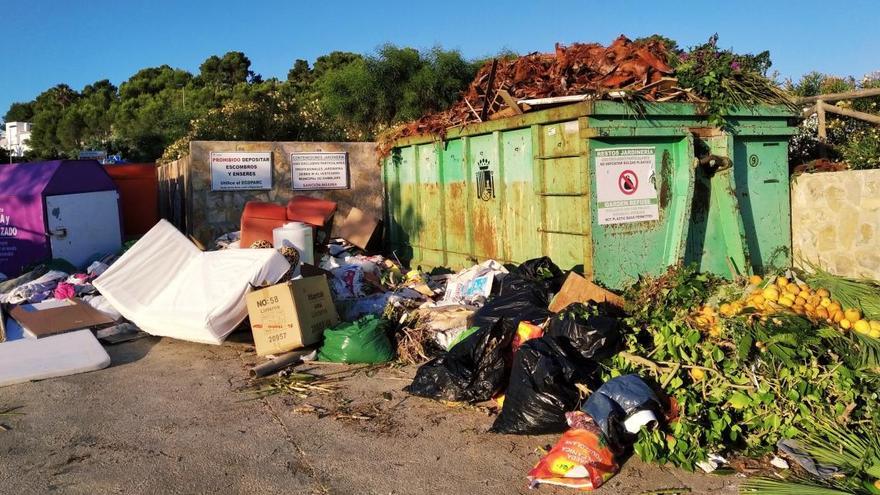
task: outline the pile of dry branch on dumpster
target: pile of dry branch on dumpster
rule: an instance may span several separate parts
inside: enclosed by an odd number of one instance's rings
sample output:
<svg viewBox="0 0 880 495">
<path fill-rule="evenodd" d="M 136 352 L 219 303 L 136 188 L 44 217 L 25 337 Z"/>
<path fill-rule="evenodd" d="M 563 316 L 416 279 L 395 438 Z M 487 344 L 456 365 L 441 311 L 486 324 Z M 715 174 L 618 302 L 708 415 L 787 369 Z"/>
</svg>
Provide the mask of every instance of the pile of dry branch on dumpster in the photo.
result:
<svg viewBox="0 0 880 495">
<path fill-rule="evenodd" d="M 719 92 L 737 93 L 721 99 L 744 103 L 786 103 L 785 95 L 760 70 L 770 66 L 753 66 L 749 62 L 754 60 L 763 61 L 762 56 L 740 55 L 716 47 L 717 37 L 713 37 L 707 43 L 687 52 L 666 45 L 660 36 L 633 41 L 622 35 L 606 47 L 596 43 L 575 43 L 568 46 L 557 44 L 553 53 L 532 53 L 521 57 L 488 61 L 478 72 L 475 78 L 458 102 L 448 109 L 393 128 L 380 137 L 380 153 L 387 155 L 394 141 L 409 136 L 431 134 L 442 138 L 448 128 L 517 115 L 530 110 L 537 104 L 543 107 L 554 102 L 532 100 L 571 96 L 585 100 L 618 99 L 630 102 L 705 102 L 711 111 Z M 720 91 L 703 91 L 706 84 L 720 87 Z M 576 100 L 557 100 L 556 104 L 569 103 Z M 699 84 L 692 84 L 694 80 L 703 81 Z"/>
<path fill-rule="evenodd" d="M 600 100 L 610 92 L 626 89 L 637 93 L 647 101 L 689 100 L 692 96 L 676 86 L 677 81 L 670 77 L 674 69 L 667 63 L 668 49 L 661 41 L 635 43 L 622 35 L 607 47 L 594 43 L 575 43 L 569 46 L 557 44 L 554 53 L 534 53 L 514 59 L 490 61 L 479 70 L 474 80 L 458 102 L 446 111 L 425 116 L 392 131 L 391 139 L 422 134 L 441 134 L 447 128 L 491 119 L 506 107 L 510 109 L 514 100 L 589 94 Z"/>
</svg>

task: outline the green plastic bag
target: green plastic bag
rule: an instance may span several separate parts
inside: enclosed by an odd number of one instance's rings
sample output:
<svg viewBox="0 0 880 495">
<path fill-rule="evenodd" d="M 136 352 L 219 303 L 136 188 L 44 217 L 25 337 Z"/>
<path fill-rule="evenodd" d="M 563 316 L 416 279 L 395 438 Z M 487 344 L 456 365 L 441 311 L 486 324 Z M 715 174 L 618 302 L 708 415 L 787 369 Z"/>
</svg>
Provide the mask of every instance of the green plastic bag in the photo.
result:
<svg viewBox="0 0 880 495">
<path fill-rule="evenodd" d="M 456 345 L 460 343 L 472 334 L 479 330 L 479 327 L 469 327 L 458 335 L 450 344 L 447 351 L 452 349 Z"/>
<path fill-rule="evenodd" d="M 380 363 L 393 360 L 396 355 L 386 334 L 386 321 L 373 315 L 369 315 L 353 322 L 344 322 L 324 331 L 324 342 L 318 353 L 318 361 L 348 363 Z"/>
</svg>

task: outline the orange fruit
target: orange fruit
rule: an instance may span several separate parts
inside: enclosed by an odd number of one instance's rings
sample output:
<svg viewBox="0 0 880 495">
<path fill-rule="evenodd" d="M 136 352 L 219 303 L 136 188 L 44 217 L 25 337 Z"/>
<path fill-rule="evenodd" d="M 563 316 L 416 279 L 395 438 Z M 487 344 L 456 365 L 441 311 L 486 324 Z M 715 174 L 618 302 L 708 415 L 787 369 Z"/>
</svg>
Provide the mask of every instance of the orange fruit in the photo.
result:
<svg viewBox="0 0 880 495">
<path fill-rule="evenodd" d="M 777 301 L 780 296 L 779 290 L 773 287 L 769 287 L 764 290 L 762 294 L 765 300 L 772 301 Z"/>
<path fill-rule="evenodd" d="M 863 320 L 859 320 L 852 324 L 852 328 L 857 332 L 866 335 L 870 333 L 871 329 L 870 325 L 868 321 L 861 319 Z"/>
<path fill-rule="evenodd" d="M 861 318 L 861 313 L 858 309 L 850 308 L 844 311 L 844 317 L 852 323 L 858 322 Z"/>
</svg>

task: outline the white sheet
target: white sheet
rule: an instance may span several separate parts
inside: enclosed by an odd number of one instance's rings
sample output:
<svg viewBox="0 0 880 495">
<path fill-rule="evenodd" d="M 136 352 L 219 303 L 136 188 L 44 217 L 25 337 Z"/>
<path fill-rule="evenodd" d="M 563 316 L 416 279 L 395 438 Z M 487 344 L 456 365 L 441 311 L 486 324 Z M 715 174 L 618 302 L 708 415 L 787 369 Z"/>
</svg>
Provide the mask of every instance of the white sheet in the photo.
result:
<svg viewBox="0 0 880 495">
<path fill-rule="evenodd" d="M 110 365 L 111 359 L 90 330 L 87 329 L 38 339 L 21 339 L 0 344 L 0 387 L 25 382 L 75 374 L 102 369 Z"/>
<path fill-rule="evenodd" d="M 146 234 L 92 284 L 125 317 L 149 334 L 208 344 L 219 344 L 248 316 L 245 297 L 252 285 L 277 282 L 291 267 L 285 258 L 273 249 L 245 249 L 202 252 L 172 225 L 163 219 Z"/>
</svg>

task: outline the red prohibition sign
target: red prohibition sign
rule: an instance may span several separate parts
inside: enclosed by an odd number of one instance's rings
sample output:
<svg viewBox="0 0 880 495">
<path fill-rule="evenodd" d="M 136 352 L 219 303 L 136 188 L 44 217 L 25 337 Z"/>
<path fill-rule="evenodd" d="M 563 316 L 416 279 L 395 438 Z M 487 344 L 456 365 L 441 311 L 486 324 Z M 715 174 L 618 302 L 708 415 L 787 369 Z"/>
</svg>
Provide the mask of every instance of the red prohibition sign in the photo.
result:
<svg viewBox="0 0 880 495">
<path fill-rule="evenodd" d="M 639 183 L 638 177 L 634 171 L 630 170 L 625 170 L 619 175 L 618 184 L 620 190 L 623 194 L 630 195 L 634 194 L 637 191 Z"/>
</svg>

